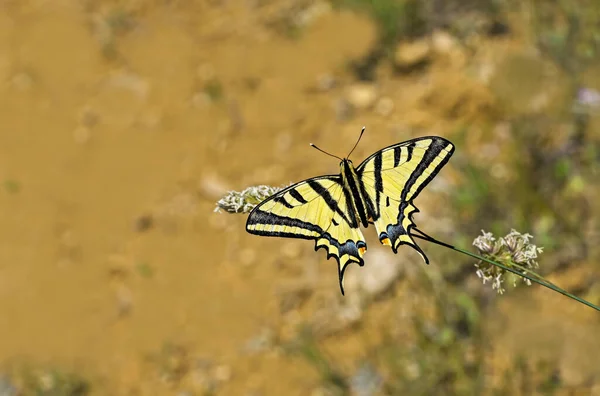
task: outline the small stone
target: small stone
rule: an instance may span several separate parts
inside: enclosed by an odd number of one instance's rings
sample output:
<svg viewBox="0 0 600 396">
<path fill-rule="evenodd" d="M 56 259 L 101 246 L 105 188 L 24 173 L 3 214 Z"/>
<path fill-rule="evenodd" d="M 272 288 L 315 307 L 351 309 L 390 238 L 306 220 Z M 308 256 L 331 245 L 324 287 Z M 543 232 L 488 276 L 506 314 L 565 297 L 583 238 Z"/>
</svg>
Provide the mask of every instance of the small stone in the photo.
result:
<svg viewBox="0 0 600 396">
<path fill-rule="evenodd" d="M 80 113 L 79 117 L 79 121 L 82 126 L 89 128 L 91 128 L 98 124 L 99 118 L 98 114 L 88 107 L 84 107 Z"/>
<path fill-rule="evenodd" d="M 329 91 L 334 88 L 337 84 L 335 77 L 329 74 L 321 74 L 317 79 L 317 89 L 320 91 L 324 92 Z"/>
<path fill-rule="evenodd" d="M 346 94 L 346 98 L 349 104 L 355 108 L 360 110 L 369 108 L 373 106 L 377 98 L 377 91 L 374 85 L 365 83 L 359 83 L 349 87 Z"/>
<path fill-rule="evenodd" d="M 30 89 L 33 85 L 34 81 L 30 74 L 23 72 L 22 72 L 13 76 L 12 80 L 11 78 L 11 83 L 13 87 L 20 91 L 26 91 Z"/>
<path fill-rule="evenodd" d="M 383 385 L 383 379 L 381 376 L 373 366 L 367 363 L 363 363 L 356 372 L 350 379 L 350 387 L 353 396 L 370 396 L 379 394 Z"/>
<path fill-rule="evenodd" d="M 305 27 L 313 23 L 320 17 L 332 11 L 332 5 L 327 1 L 317 1 L 296 15 L 295 20 L 296 26 Z"/>
<path fill-rule="evenodd" d="M 414 67 L 428 60 L 431 53 L 431 47 L 429 41 L 425 39 L 402 43 L 398 47 L 395 54 L 395 60 L 397 65 L 406 68 Z"/>
<path fill-rule="evenodd" d="M 292 146 L 293 142 L 293 138 L 292 134 L 288 132 L 284 132 L 279 135 L 276 140 L 275 147 L 276 152 L 281 154 L 286 153 L 289 151 Z"/>
<path fill-rule="evenodd" d="M 384 292 L 393 285 L 402 274 L 401 267 L 396 260 L 390 257 L 387 251 L 380 249 L 372 249 L 368 267 L 361 268 L 361 272 L 359 278 L 359 286 L 366 295 L 371 296 L 376 296 Z"/>
<path fill-rule="evenodd" d="M 252 338 L 246 342 L 242 349 L 245 353 L 254 354 L 264 352 L 274 347 L 275 339 L 275 335 L 273 331 L 268 328 L 263 328 L 258 335 Z"/>
<path fill-rule="evenodd" d="M 138 75 L 127 71 L 116 71 L 111 74 L 108 81 L 108 85 L 114 87 L 123 89 L 128 90 L 136 95 L 141 99 L 146 99 L 149 93 L 150 89 L 150 83 Z"/>
<path fill-rule="evenodd" d="M 220 365 L 215 368 L 214 372 L 214 376 L 215 380 L 221 383 L 227 382 L 231 380 L 232 375 L 232 371 L 230 367 L 226 365 Z"/>
<path fill-rule="evenodd" d="M 147 231 L 152 228 L 154 224 L 154 220 L 152 215 L 150 214 L 146 214 L 137 218 L 134 222 L 134 231 L 139 232 L 143 232 Z"/>
<path fill-rule="evenodd" d="M 0 396 L 17 396 L 17 389 L 13 385 L 9 379 L 3 375 L 0 374 Z"/>
<path fill-rule="evenodd" d="M 211 104 L 212 103 L 212 99 L 211 98 L 206 92 L 202 91 L 197 93 L 192 96 L 191 103 L 193 107 L 198 108 L 202 108 L 207 106 Z"/>
<path fill-rule="evenodd" d="M 351 118 L 353 114 L 353 107 L 346 99 L 340 98 L 335 102 L 334 106 L 336 118 L 339 121 L 345 121 Z"/>
<path fill-rule="evenodd" d="M 438 31 L 433 32 L 431 39 L 432 45 L 434 50 L 438 53 L 442 54 L 446 54 L 451 52 L 457 48 L 458 44 L 456 39 L 450 34 L 444 31 Z"/>
<path fill-rule="evenodd" d="M 375 112 L 382 116 L 388 116 L 393 112 L 394 108 L 394 103 L 392 99 L 387 97 L 384 97 L 377 101 L 376 105 L 375 106 Z"/>
</svg>

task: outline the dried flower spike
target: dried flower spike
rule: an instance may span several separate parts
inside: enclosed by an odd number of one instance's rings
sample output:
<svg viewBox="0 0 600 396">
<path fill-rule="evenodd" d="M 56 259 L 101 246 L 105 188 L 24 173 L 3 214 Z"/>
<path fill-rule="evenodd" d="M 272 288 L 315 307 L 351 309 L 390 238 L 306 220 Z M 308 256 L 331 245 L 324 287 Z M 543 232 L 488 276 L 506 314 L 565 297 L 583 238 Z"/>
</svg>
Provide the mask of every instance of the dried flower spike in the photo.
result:
<svg viewBox="0 0 600 396">
<path fill-rule="evenodd" d="M 531 235 L 527 234 L 522 234 L 513 229 L 509 234 L 496 240 L 492 233 L 487 233 L 482 230 L 482 235 L 478 236 L 473 242 L 473 244 L 483 256 L 491 260 L 496 261 L 523 274 L 531 273 L 536 274 L 532 271 L 536 269 L 540 266 L 536 260 L 539 253 L 542 253 L 542 248 L 530 243 Z M 482 279 L 483 283 L 491 282 L 492 288 L 502 295 L 505 290 L 503 286 L 506 277 L 511 279 L 515 288 L 520 277 L 526 285 L 531 285 L 531 281 L 525 277 L 519 276 L 509 272 L 502 268 L 480 261 L 474 265 L 477 269 L 476 273 L 478 277 Z"/>
<path fill-rule="evenodd" d="M 242 192 L 230 191 L 216 203 L 215 212 L 221 212 L 221 210 L 231 213 L 249 213 L 254 207 L 267 198 L 284 188 L 280 187 L 274 187 L 262 185 L 245 188 Z"/>
</svg>

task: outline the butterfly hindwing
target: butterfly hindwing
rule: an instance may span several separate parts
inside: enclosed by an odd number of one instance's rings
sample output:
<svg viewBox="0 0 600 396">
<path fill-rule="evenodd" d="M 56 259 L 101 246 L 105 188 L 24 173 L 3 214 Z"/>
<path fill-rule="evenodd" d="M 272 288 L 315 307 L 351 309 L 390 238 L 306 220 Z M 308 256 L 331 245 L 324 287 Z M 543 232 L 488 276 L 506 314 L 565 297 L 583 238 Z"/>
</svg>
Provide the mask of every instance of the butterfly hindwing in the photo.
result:
<svg viewBox="0 0 600 396">
<path fill-rule="evenodd" d="M 373 154 L 359 165 L 357 172 L 362 183 L 368 204 L 372 207 L 374 212 L 372 220 L 376 228 L 381 243 L 390 246 L 395 254 L 400 245 L 407 244 L 419 252 L 426 263 L 428 263 L 427 257 L 410 235 L 410 231 L 414 224 L 412 220 L 412 215 L 419 210 L 413 205 L 413 201 L 424 187 L 432 180 L 453 154 L 454 146 L 448 140 L 438 137 L 423 137 L 387 147 Z"/>
<path fill-rule="evenodd" d="M 249 233 L 266 236 L 289 237 L 315 240 L 315 250 L 322 248 L 327 249 L 327 258 L 334 257 L 338 264 L 340 285 L 343 294 L 343 286 L 342 282 L 344 271 L 348 264 L 355 262 L 362 266 L 364 262 L 362 257 L 366 249 L 365 239 L 359 228 L 358 221 L 354 212 L 351 208 L 350 198 L 344 190 L 340 176 L 323 176 L 306 180 L 293 185 L 275 194 L 254 208 L 248 217 L 246 228 Z"/>
</svg>

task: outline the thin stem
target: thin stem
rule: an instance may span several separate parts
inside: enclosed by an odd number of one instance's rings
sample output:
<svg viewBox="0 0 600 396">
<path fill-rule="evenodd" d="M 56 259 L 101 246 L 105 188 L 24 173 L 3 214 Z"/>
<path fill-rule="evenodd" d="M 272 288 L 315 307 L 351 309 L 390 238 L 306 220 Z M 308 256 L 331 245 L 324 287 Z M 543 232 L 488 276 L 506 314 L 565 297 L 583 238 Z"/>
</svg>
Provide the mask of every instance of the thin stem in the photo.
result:
<svg viewBox="0 0 600 396">
<path fill-rule="evenodd" d="M 453 246 L 430 237 L 417 229 L 414 229 L 423 235 L 411 234 L 411 235 L 417 238 L 445 247 L 474 258 L 483 261 L 517 275 L 528 279 L 533 282 L 543 286 L 561 294 L 600 312 L 600 307 L 592 303 L 574 295 L 555 285 L 545 280 L 540 275 L 540 279 L 520 272 L 519 271 L 497 262 L 491 260 L 468 251 Z"/>
</svg>

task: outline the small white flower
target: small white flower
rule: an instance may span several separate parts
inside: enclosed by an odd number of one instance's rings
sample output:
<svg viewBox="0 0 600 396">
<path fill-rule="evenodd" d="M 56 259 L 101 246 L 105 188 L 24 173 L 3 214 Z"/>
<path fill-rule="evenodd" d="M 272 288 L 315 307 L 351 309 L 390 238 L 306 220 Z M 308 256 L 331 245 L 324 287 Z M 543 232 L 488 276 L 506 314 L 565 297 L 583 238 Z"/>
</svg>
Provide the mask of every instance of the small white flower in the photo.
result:
<svg viewBox="0 0 600 396">
<path fill-rule="evenodd" d="M 481 254 L 501 263 L 506 266 L 516 269 L 524 275 L 528 272 L 523 269 L 531 270 L 539 267 L 537 260 L 538 254 L 543 252 L 543 248 L 530 243 L 533 236 L 526 233 L 524 235 L 513 229 L 509 234 L 496 240 L 493 235 L 482 230 L 482 234 L 474 240 L 473 245 L 477 247 Z M 492 289 L 497 291 L 499 294 L 503 294 L 505 290 L 503 286 L 504 278 L 507 272 L 506 270 L 482 261 L 475 264 L 476 269 L 476 274 L 485 285 L 489 280 L 492 284 Z M 525 284 L 531 285 L 531 281 L 524 277 L 511 273 L 513 286 L 516 287 L 518 279 L 521 278 Z"/>
</svg>

